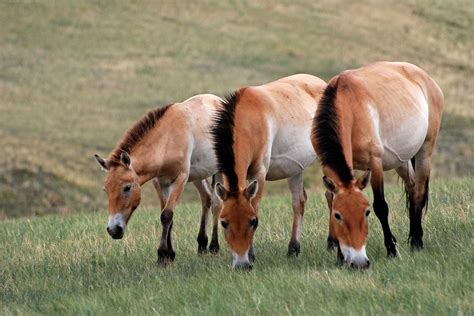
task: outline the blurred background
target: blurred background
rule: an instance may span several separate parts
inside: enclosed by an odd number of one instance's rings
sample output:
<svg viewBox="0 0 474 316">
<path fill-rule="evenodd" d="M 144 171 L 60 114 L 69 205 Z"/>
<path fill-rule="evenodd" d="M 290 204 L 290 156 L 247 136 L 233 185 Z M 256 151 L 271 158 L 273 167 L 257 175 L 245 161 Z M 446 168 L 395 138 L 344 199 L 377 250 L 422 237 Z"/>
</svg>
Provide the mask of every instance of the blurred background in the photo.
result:
<svg viewBox="0 0 474 316">
<path fill-rule="evenodd" d="M 182 100 L 199 93 L 212 93 L 222 96 L 238 87 L 262 84 L 294 73 L 310 73 L 327 80 L 341 71 L 381 60 L 409 61 L 425 69 L 440 85 L 445 95 L 445 109 L 441 131 L 434 157 L 433 178 L 469 177 L 474 169 L 472 138 L 474 134 L 474 46 L 473 33 L 474 7 L 471 1 L 404 0 L 400 1 L 319 1 L 303 0 L 279 1 L 188 0 L 174 1 L 0 1 L 0 219 L 11 217 L 103 210 L 108 202 L 102 188 L 104 175 L 93 158 L 94 152 L 106 157 L 129 127 L 151 109 Z M 317 162 L 305 175 L 305 182 L 310 191 L 319 192 L 321 176 Z M 142 205 L 159 206 L 151 185 L 146 185 Z M 286 184 L 283 180 L 267 187 L 267 194 L 286 193 Z M 188 186 L 183 201 L 198 200 L 193 187 Z"/>
</svg>

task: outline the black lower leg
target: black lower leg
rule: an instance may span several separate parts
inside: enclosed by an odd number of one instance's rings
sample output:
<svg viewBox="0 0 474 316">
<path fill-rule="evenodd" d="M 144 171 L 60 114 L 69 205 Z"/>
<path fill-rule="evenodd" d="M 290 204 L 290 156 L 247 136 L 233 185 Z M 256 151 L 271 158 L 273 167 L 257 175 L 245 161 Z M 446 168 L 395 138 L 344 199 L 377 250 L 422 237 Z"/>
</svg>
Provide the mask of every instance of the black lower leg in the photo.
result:
<svg viewBox="0 0 474 316">
<path fill-rule="evenodd" d="M 422 239 L 423 235 L 423 231 L 421 222 L 422 216 L 422 208 L 416 205 L 415 201 L 410 200 L 410 209 L 409 207 L 410 224 L 409 239 L 412 250 L 419 250 L 423 248 L 423 243 Z"/>
<path fill-rule="evenodd" d="M 429 190 L 429 174 L 426 178 L 423 188 L 422 194 L 419 194 L 417 198 L 410 198 L 410 227 L 409 238 L 412 249 L 417 250 L 421 250 L 423 247 L 423 232 L 422 223 L 423 209 L 428 208 Z"/>
<path fill-rule="evenodd" d="M 344 257 L 340 248 L 339 243 L 337 243 L 337 256 L 336 265 L 341 266 L 344 264 Z"/>
<path fill-rule="evenodd" d="M 329 234 L 328 233 L 327 242 L 327 250 L 329 251 L 336 250 L 338 247 L 338 241 L 335 239 Z"/>
<path fill-rule="evenodd" d="M 384 235 L 384 242 L 387 252 L 387 257 L 394 257 L 397 255 L 396 244 L 396 240 L 392 233 L 389 225 L 388 218 L 389 211 L 388 206 L 382 194 L 374 191 L 374 203 L 373 205 L 375 213 L 381 223 Z"/>
<path fill-rule="evenodd" d="M 211 241 L 209 246 L 209 250 L 212 254 L 216 254 L 219 252 L 220 246 L 219 248 L 218 235 L 218 226 L 216 223 L 213 227 Z"/>
<path fill-rule="evenodd" d="M 206 233 L 206 221 L 203 219 L 201 222 L 199 233 L 197 238 L 198 246 L 198 253 L 200 253 L 201 254 L 206 252 L 207 251 L 208 237 Z"/>
<path fill-rule="evenodd" d="M 173 248 L 171 237 L 172 231 L 173 223 L 171 223 L 168 233 L 167 243 L 168 253 L 168 258 L 170 261 L 174 261 L 175 257 L 175 252 Z"/>
<path fill-rule="evenodd" d="M 173 216 L 173 211 L 165 209 L 161 214 L 161 221 L 163 229 L 160 243 L 159 247 L 157 251 L 158 257 L 158 263 L 166 263 L 169 261 L 173 261 L 175 257 L 175 253 L 172 246 L 171 237 L 171 232 Z"/>
<path fill-rule="evenodd" d="M 253 244 L 252 243 L 249 249 L 248 255 L 249 259 L 250 262 L 253 263 L 255 262 L 255 257 L 253 248 Z"/>
</svg>

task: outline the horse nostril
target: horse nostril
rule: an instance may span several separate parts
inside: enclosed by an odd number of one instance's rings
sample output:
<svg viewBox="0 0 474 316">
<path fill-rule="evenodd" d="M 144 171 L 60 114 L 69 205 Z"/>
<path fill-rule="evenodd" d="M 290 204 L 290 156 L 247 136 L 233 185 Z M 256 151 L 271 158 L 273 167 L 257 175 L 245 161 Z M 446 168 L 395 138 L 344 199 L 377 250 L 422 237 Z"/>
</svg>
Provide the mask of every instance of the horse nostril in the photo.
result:
<svg viewBox="0 0 474 316">
<path fill-rule="evenodd" d="M 366 268 L 369 268 L 370 266 L 370 262 L 368 259 L 366 263 Z"/>
<path fill-rule="evenodd" d="M 107 233 L 111 234 L 110 233 L 110 230 L 108 226 L 106 227 Z"/>
<path fill-rule="evenodd" d="M 356 267 L 354 263 L 351 262 L 350 266 L 351 268 L 355 268 Z"/>
<path fill-rule="evenodd" d="M 116 234 L 122 234 L 123 232 L 123 227 L 121 226 L 116 226 Z"/>
</svg>

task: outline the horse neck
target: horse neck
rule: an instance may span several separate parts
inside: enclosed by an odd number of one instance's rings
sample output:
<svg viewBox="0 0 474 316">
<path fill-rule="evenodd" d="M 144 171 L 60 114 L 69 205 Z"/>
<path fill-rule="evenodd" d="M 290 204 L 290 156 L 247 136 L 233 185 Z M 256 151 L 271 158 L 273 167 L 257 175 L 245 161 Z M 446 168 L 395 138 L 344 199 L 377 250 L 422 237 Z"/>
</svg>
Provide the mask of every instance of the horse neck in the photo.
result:
<svg viewBox="0 0 474 316">
<path fill-rule="evenodd" d="M 135 145 L 130 155 L 131 155 L 132 165 L 139 179 L 141 185 L 158 176 L 160 170 L 164 163 L 163 156 L 158 154 L 164 146 L 164 134 L 162 129 L 158 126 L 153 129 L 139 142 Z"/>
<path fill-rule="evenodd" d="M 352 134 L 354 119 L 353 114 L 350 107 L 345 107 L 344 109 L 344 104 L 337 104 L 338 117 L 339 121 L 339 132 L 340 140 L 344 155 L 348 166 L 353 170 L 353 163 L 352 142 Z"/>
</svg>

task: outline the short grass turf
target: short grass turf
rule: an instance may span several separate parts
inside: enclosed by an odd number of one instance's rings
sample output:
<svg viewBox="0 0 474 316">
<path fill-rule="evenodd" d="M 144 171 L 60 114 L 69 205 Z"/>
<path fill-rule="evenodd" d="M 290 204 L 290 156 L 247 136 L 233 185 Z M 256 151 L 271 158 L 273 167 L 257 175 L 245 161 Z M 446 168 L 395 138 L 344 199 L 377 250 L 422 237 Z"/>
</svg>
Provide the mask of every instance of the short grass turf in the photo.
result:
<svg viewBox="0 0 474 316">
<path fill-rule="evenodd" d="M 412 252 L 407 244 L 408 222 L 401 186 L 391 186 L 387 189 L 392 228 L 397 238 L 400 255 L 397 259 L 387 259 L 380 224 L 374 215 L 370 216 L 368 254 L 373 264 L 369 270 L 364 272 L 335 266 L 336 254 L 327 252 L 325 246 L 327 231 L 327 211 L 322 193 L 311 194 L 307 207 L 302 238 L 302 252 L 297 259 L 287 259 L 286 252 L 290 231 L 292 214 L 288 195 L 264 198 L 260 214 L 260 223 L 255 239 L 256 265 L 251 272 L 231 271 L 229 250 L 221 238 L 221 252 L 217 255 L 197 255 L 196 240 L 200 210 L 198 204 L 181 204 L 176 210 L 173 235 L 177 254 L 175 262 L 165 268 L 156 264 L 156 248 L 160 233 L 159 213 L 157 209 L 138 209 L 131 220 L 124 239 L 117 242 L 109 238 L 105 231 L 107 212 L 44 217 L 32 219 L 7 220 L 0 223 L 0 300 L 0 314 L 106 314 L 114 313 L 137 314 L 171 314 L 188 315 L 205 314 L 391 314 L 470 315 L 474 312 L 473 297 L 473 218 L 472 207 L 473 178 L 432 183 L 430 207 L 424 220 L 425 248 L 422 252 Z"/>
</svg>

